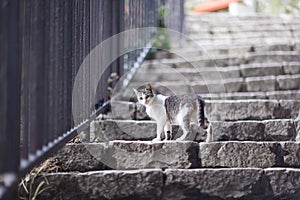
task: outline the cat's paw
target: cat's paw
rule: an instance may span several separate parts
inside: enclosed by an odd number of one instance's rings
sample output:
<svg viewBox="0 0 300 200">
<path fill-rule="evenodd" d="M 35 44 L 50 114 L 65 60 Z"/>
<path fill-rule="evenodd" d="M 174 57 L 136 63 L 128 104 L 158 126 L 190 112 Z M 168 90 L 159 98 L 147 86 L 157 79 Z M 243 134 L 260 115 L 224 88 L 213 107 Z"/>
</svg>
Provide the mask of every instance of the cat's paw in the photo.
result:
<svg viewBox="0 0 300 200">
<path fill-rule="evenodd" d="M 153 142 L 157 142 L 162 140 L 159 138 L 155 138 L 151 141 Z"/>
</svg>

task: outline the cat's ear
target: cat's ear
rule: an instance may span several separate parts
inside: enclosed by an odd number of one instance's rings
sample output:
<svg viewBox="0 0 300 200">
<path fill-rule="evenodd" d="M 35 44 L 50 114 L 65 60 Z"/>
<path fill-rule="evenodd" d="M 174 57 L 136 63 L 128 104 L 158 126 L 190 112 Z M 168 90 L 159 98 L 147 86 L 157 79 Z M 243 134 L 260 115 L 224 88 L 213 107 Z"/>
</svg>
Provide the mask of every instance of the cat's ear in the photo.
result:
<svg viewBox="0 0 300 200">
<path fill-rule="evenodd" d="M 147 83 L 146 88 L 148 90 L 152 90 L 152 87 L 150 83 Z"/>
<path fill-rule="evenodd" d="M 137 96 L 138 94 L 138 93 L 137 89 L 133 88 L 133 92 L 134 91 Z"/>
</svg>

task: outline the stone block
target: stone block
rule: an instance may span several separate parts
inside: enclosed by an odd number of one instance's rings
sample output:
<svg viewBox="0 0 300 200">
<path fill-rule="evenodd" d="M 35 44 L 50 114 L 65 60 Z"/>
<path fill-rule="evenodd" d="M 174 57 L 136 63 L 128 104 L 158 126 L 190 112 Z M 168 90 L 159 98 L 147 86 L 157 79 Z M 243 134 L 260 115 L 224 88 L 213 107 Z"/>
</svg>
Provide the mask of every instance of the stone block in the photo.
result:
<svg viewBox="0 0 300 200">
<path fill-rule="evenodd" d="M 230 142 L 214 142 L 212 143 L 200 143 L 200 154 L 199 152 L 202 167 L 231 167 L 246 168 L 253 167 L 258 168 L 281 167 L 300 167 L 299 151 L 300 153 L 300 143 L 294 142 Z"/>
<path fill-rule="evenodd" d="M 111 113 L 113 118 L 116 119 L 131 119 L 135 111 L 135 104 L 131 102 L 119 101 L 112 101 L 111 104 Z"/>
<path fill-rule="evenodd" d="M 249 92 L 267 91 L 272 91 L 276 90 L 276 77 L 274 76 L 267 76 L 263 77 L 250 77 L 245 79 L 246 90 Z"/>
<path fill-rule="evenodd" d="M 299 90 L 300 88 L 300 74 L 296 74 L 298 75 L 288 75 L 278 76 L 277 79 L 277 83 L 280 90 Z"/>
<path fill-rule="evenodd" d="M 286 43 L 274 43 L 276 44 L 272 43 L 274 44 L 270 44 L 256 45 L 255 47 L 255 51 L 258 52 L 275 51 L 292 51 L 293 49 L 293 45 Z"/>
<path fill-rule="evenodd" d="M 275 153 L 270 150 L 275 149 L 277 144 L 275 143 L 264 143 L 258 142 L 260 143 L 252 142 L 217 142 L 219 143 L 213 142 L 215 143 L 200 143 L 200 149 L 201 167 L 243 167 L 241 168 L 249 167 L 253 167 L 264 168 L 276 166 L 276 157 Z"/>
<path fill-rule="evenodd" d="M 294 167 L 300 168 L 300 142 L 282 142 L 280 143 L 281 147 L 282 153 L 281 153 L 283 157 L 283 161 L 285 164 L 285 166 Z"/>
<path fill-rule="evenodd" d="M 212 122 L 213 125 L 214 141 L 226 141 L 230 140 L 247 141 L 261 141 L 265 139 L 265 124 L 261 121 L 238 121 L 236 122 Z"/>
<path fill-rule="evenodd" d="M 272 198 L 275 199 L 291 199 L 295 200 L 300 199 L 300 170 L 298 169 L 278 168 L 276 169 L 265 169 L 265 175 L 266 177 L 269 181 L 269 185 L 272 191 Z"/>
<path fill-rule="evenodd" d="M 212 82 L 208 83 L 196 82 L 191 82 L 191 85 L 194 93 L 200 94 L 215 93 L 223 93 L 227 90 L 225 90 L 225 85 L 220 82 Z"/>
<path fill-rule="evenodd" d="M 90 132 L 90 137 L 91 137 L 90 141 L 95 142 L 105 142 L 115 140 L 151 140 L 156 137 L 156 123 L 153 121 L 143 121 L 121 120 L 98 120 L 93 122 L 93 126 L 96 126 L 96 129 L 93 128 L 91 134 Z"/>
<path fill-rule="evenodd" d="M 77 171 L 81 172 L 99 170 L 107 169 L 108 167 L 99 159 L 90 153 L 86 146 L 81 144 L 67 144 L 52 157 L 50 159 L 51 163 L 52 163 L 59 168 L 57 169 L 62 172 Z M 97 146 L 97 144 L 88 144 L 91 146 Z"/>
<path fill-rule="evenodd" d="M 192 169 L 188 170 L 174 169 L 168 169 L 165 172 L 166 178 L 163 195 L 162 199 L 166 200 L 173 199 L 183 200 L 184 199 L 253 199 L 260 194 L 264 195 L 265 190 L 265 186 L 262 180 L 263 174 L 263 169 Z"/>
<path fill-rule="evenodd" d="M 275 116 L 278 116 L 277 118 L 280 118 L 279 116 L 285 116 L 287 117 L 280 117 L 282 118 L 293 118 L 295 119 L 298 115 L 298 113 L 300 109 L 300 101 L 298 100 L 293 99 L 291 100 L 280 100 L 278 101 L 280 105 L 281 109 L 276 110 L 274 113 Z"/>
<path fill-rule="evenodd" d="M 222 77 L 223 78 L 225 79 L 238 78 L 240 77 L 240 71 L 239 67 L 235 67 L 234 66 L 230 67 L 222 68 L 217 69 L 219 70 Z"/>
<path fill-rule="evenodd" d="M 278 52 L 274 51 L 276 52 L 260 53 L 254 53 L 246 55 L 246 59 L 248 64 L 255 63 L 280 63 L 285 62 L 300 61 L 300 58 L 298 53 L 293 51 L 282 51 Z"/>
<path fill-rule="evenodd" d="M 214 141 L 226 141 L 230 140 L 245 141 L 291 141 L 295 140 L 296 134 L 295 126 L 293 120 L 289 119 L 281 119 L 277 120 L 255 121 L 246 120 L 248 121 L 225 122 L 219 121 L 212 121 L 214 136 Z M 115 140 L 151 140 L 156 137 L 156 123 L 153 121 L 143 121 L 121 120 L 97 120 L 92 123 L 91 127 L 98 127 L 96 128 L 91 128 L 90 138 L 92 142 L 105 142 Z M 194 141 L 201 142 L 205 141 L 206 137 L 206 132 L 195 124 L 191 124 L 191 132 L 194 137 Z M 181 129 L 177 124 L 172 126 L 173 140 L 179 137 L 183 134 Z"/>
<path fill-rule="evenodd" d="M 278 101 L 274 100 L 249 100 L 207 100 L 205 110 L 206 108 L 206 113 L 209 119 L 215 121 L 222 121 L 245 120 L 253 120 L 260 119 L 258 120 L 277 118 L 283 118 L 290 117 L 290 113 L 282 113 L 283 108 L 280 107 Z M 276 117 L 274 114 L 277 110 Z"/>
<path fill-rule="evenodd" d="M 50 187 L 39 195 L 39 199 L 64 199 L 66 200 L 81 199 L 143 199 L 152 200 L 159 199 L 162 194 L 163 182 L 163 172 L 159 169 L 153 169 L 151 170 L 142 170 L 120 171 L 115 170 L 113 171 L 98 171 L 82 173 L 78 173 L 74 172 L 66 173 L 46 174 L 40 177 L 41 181 L 46 178 L 49 183 L 50 181 Z"/>
<path fill-rule="evenodd" d="M 190 142 L 186 141 L 182 142 L 171 141 L 165 142 L 159 142 L 151 143 L 153 142 L 129 141 L 116 141 L 118 140 L 105 143 L 92 143 L 70 144 L 66 145 L 54 158 L 56 160 L 57 166 L 66 166 L 65 171 L 82 171 L 82 172 L 91 170 L 112 169 L 135 169 L 158 168 L 193 168 L 200 167 L 199 156 L 198 158 L 199 148 L 199 144 L 195 142 Z"/>
<path fill-rule="evenodd" d="M 294 45 L 294 49 L 292 50 L 296 51 L 300 51 L 300 40 L 296 40 L 298 41 L 295 41 Z"/>
<path fill-rule="evenodd" d="M 264 125 L 264 140 L 269 141 L 289 141 L 287 140 L 293 141 L 295 140 L 296 134 L 295 125 L 292 119 L 280 119 L 276 120 L 270 120 L 262 121 L 262 122 Z"/>
<path fill-rule="evenodd" d="M 300 74 L 300 62 L 288 62 L 283 64 L 284 73 L 287 74 Z"/>
<path fill-rule="evenodd" d="M 164 142 L 158 142 L 154 143 L 150 142 L 142 142 L 130 141 L 126 142 L 122 141 L 114 141 L 109 143 L 109 145 L 113 152 L 112 157 L 115 161 L 116 165 L 116 169 L 129 169 L 152 168 L 195 168 L 200 166 L 198 155 L 199 151 L 198 143 L 192 142 L 178 142 L 174 141 Z"/>
<path fill-rule="evenodd" d="M 243 91 L 245 87 L 244 80 L 243 78 L 236 78 L 234 79 L 224 80 L 225 91 L 229 93 L 230 92 L 239 92 Z"/>
<path fill-rule="evenodd" d="M 298 90 L 288 90 L 284 91 L 270 91 L 266 93 L 266 97 L 269 99 L 282 99 L 291 100 L 300 99 L 300 91 Z"/>
<path fill-rule="evenodd" d="M 254 63 L 256 64 L 245 65 L 241 65 L 241 70 L 240 68 L 243 77 L 255 77 L 262 76 L 277 75 L 281 75 L 283 74 L 283 70 L 281 65 L 280 64 L 272 63 L 265 63 L 267 64 L 261 63 Z"/>
</svg>

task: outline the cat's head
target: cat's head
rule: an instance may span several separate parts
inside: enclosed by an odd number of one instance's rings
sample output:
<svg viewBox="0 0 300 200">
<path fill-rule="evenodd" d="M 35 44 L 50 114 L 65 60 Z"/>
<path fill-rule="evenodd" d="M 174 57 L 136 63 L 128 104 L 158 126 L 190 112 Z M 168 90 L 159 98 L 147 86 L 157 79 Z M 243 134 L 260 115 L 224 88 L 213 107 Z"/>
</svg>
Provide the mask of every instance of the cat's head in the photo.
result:
<svg viewBox="0 0 300 200">
<path fill-rule="evenodd" d="M 152 87 L 150 83 L 149 83 L 145 86 L 147 87 L 137 89 L 133 89 L 136 95 L 139 102 L 140 103 L 145 106 L 151 104 L 155 96 L 154 91 L 153 93 Z"/>
</svg>

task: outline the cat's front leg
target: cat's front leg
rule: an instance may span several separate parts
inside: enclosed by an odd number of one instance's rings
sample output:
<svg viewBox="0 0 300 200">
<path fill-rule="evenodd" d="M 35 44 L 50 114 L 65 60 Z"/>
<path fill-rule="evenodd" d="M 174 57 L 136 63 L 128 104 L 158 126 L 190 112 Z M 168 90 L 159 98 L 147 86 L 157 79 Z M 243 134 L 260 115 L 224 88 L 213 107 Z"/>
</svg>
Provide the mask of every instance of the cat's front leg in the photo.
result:
<svg viewBox="0 0 300 200">
<path fill-rule="evenodd" d="M 170 121 L 167 121 L 164 127 L 165 138 L 164 141 L 171 140 L 172 139 L 171 126 Z"/>
<path fill-rule="evenodd" d="M 156 138 L 153 139 L 152 142 L 161 141 L 161 133 L 163 132 L 164 128 L 166 122 L 164 121 L 162 122 L 157 122 L 157 133 Z"/>
<path fill-rule="evenodd" d="M 208 126 L 207 130 L 206 128 L 207 134 L 206 142 L 213 142 L 213 128 L 211 123 L 209 123 Z"/>
</svg>

